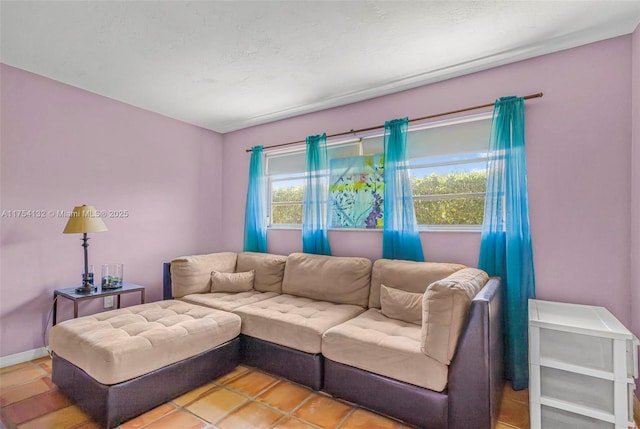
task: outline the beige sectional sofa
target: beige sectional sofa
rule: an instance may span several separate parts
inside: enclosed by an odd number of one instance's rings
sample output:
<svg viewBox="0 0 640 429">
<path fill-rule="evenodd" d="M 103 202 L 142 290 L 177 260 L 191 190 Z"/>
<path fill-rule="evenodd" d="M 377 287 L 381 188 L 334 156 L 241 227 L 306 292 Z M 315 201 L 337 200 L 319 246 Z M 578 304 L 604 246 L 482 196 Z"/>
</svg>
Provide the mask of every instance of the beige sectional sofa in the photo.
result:
<svg viewBox="0 0 640 429">
<path fill-rule="evenodd" d="M 423 428 L 489 428 L 494 424 L 501 392 L 502 372 L 501 292 L 499 279 L 489 279 L 484 272 L 458 264 L 415 262 L 379 259 L 373 264 L 366 258 L 325 256 L 296 253 L 286 256 L 245 252 L 240 253 L 225 252 L 176 258 L 170 264 L 170 278 L 165 275 L 165 290 L 170 288 L 173 299 L 235 313 L 241 318 L 241 361 L 387 414 Z"/>
</svg>

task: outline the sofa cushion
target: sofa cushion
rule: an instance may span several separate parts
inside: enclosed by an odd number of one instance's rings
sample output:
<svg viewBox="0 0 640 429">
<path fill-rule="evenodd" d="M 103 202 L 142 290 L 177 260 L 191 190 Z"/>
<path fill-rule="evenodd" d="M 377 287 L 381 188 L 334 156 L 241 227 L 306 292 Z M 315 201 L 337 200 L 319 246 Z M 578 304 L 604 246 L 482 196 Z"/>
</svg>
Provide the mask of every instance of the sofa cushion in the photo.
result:
<svg viewBox="0 0 640 429">
<path fill-rule="evenodd" d="M 249 291 L 253 289 L 255 273 L 254 269 L 247 272 L 227 273 L 212 271 L 211 276 L 211 292 L 229 292 L 233 293 Z"/>
<path fill-rule="evenodd" d="M 203 255 L 196 255 L 180 257 L 172 260 L 171 265 L 172 297 L 177 298 L 194 293 L 206 293 L 210 291 L 211 287 L 211 272 L 215 270 L 221 272 L 234 272 L 236 264 L 236 253 L 230 252 L 222 252 Z"/>
<path fill-rule="evenodd" d="M 362 307 L 344 304 L 339 304 L 323 301 L 316 301 L 311 299 L 284 294 L 262 301 L 240 307 L 233 311 L 242 318 L 242 333 L 260 339 L 309 353 L 321 353 L 321 335 L 328 329 L 356 316 L 364 311 Z"/>
<path fill-rule="evenodd" d="M 282 293 L 341 304 L 351 304 L 366 307 L 368 300 L 370 283 L 371 261 L 365 258 L 353 257 L 339 257 L 298 253 L 293 253 L 287 258 L 282 289 Z"/>
<path fill-rule="evenodd" d="M 241 319 L 234 314 L 174 300 L 168 300 L 129 307 L 64 321 L 52 328 L 50 334 L 50 344 L 53 351 L 59 356 L 81 368 L 98 382 L 108 385 L 119 383 L 142 375 L 209 350 L 231 340 L 239 335 Z"/>
<path fill-rule="evenodd" d="M 466 266 L 453 263 L 440 263 L 407 261 L 401 260 L 379 259 L 373 265 L 371 276 L 371 291 L 369 299 L 369 308 L 381 308 L 380 301 L 380 285 L 385 284 L 386 286 L 414 293 L 424 293 L 428 286 L 435 281 L 442 279 Z"/>
<path fill-rule="evenodd" d="M 264 253 L 242 252 L 237 254 L 236 272 L 243 272 L 255 270 L 254 289 L 261 292 L 273 292 L 282 293 L 282 284 L 287 257 L 285 256 Z"/>
<path fill-rule="evenodd" d="M 421 349 L 423 353 L 444 364 L 449 364 L 454 356 L 458 341 L 466 320 L 469 308 L 474 297 L 488 281 L 488 276 L 484 271 L 474 268 L 465 268 L 429 285 L 423 297 L 423 323 L 421 339 Z"/>
<path fill-rule="evenodd" d="M 355 318 L 328 330 L 324 333 L 322 343 L 322 354 L 328 359 L 408 383 L 440 392 L 446 387 L 448 375 L 447 366 L 423 354 L 420 349 L 420 326 L 385 317 L 378 308 L 369 310 Z"/>
<path fill-rule="evenodd" d="M 254 303 L 274 297 L 278 295 L 274 292 L 260 292 L 253 290 L 251 291 L 236 293 L 204 293 L 192 294 L 184 296 L 179 299 L 185 302 L 201 305 L 225 311 L 232 311 L 237 308 L 245 305 Z"/>
<path fill-rule="evenodd" d="M 422 323 L 422 298 L 423 294 L 408 292 L 398 289 L 388 287 L 381 284 L 381 312 L 387 317 L 419 325 Z"/>
</svg>

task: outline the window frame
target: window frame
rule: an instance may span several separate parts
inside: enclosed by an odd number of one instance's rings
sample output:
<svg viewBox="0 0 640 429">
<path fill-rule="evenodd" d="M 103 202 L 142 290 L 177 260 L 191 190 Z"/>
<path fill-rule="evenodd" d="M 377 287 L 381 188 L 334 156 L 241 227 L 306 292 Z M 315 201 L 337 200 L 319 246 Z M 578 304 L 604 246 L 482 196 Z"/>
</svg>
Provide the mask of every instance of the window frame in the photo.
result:
<svg viewBox="0 0 640 429">
<path fill-rule="evenodd" d="M 295 173 L 275 175 L 277 179 L 267 173 L 269 213 L 267 229 L 302 229 L 302 224 L 273 224 L 273 205 L 298 204 L 297 201 L 273 202 L 273 182 L 293 180 L 300 180 L 305 178 L 305 171 Z M 488 112 L 420 124 L 409 125 L 407 133 L 413 132 L 430 128 L 451 126 L 462 123 L 485 120 L 491 120 L 492 116 L 491 112 Z M 488 163 L 489 155 L 488 142 L 489 136 L 487 136 L 487 146 L 485 156 L 459 160 L 428 162 L 424 162 L 417 164 L 412 164 L 409 158 L 407 168 L 412 178 L 412 171 L 417 169 L 466 164 Z M 457 224 L 417 224 L 418 231 L 441 232 L 481 232 L 482 224 L 473 225 Z M 384 132 L 379 130 L 360 134 L 355 137 L 341 138 L 327 142 L 327 148 L 357 143 L 359 156 L 364 155 L 365 140 L 383 136 Z M 482 193 L 438 194 L 412 196 L 414 207 L 417 200 L 425 200 L 441 198 L 445 196 L 453 199 L 486 196 L 486 191 Z M 269 157 L 304 152 L 305 148 L 304 143 L 285 149 L 276 150 L 264 153 L 266 169 L 268 171 Z M 380 232 L 384 229 L 352 228 L 330 228 L 328 230 L 337 231 L 375 231 Z M 479 151 L 475 153 L 483 153 Z"/>
<path fill-rule="evenodd" d="M 483 157 L 477 157 L 460 160 L 453 160 L 449 162 L 442 161 L 429 163 L 425 162 L 418 164 L 407 166 L 411 178 L 412 170 L 416 170 L 426 168 L 443 167 L 455 165 L 486 163 L 488 160 L 488 154 Z M 423 224 L 417 223 L 419 231 L 461 231 L 466 232 L 473 231 L 477 232 L 482 230 L 482 224 Z M 450 199 L 459 199 L 473 197 L 481 197 L 486 198 L 486 191 L 473 193 L 472 192 L 451 194 L 442 194 L 414 195 L 412 186 L 412 197 L 415 211 L 415 202 L 418 200 L 426 201 L 431 200 L 444 199 L 443 197 Z"/>
<path fill-rule="evenodd" d="M 267 175 L 268 189 L 269 195 L 268 199 L 269 205 L 269 215 L 267 228 L 280 229 L 301 229 L 303 224 L 272 224 L 273 214 L 273 205 L 300 204 L 302 209 L 303 201 L 285 201 L 273 202 L 273 182 L 279 182 L 295 180 L 302 180 L 306 177 L 304 172 L 302 173 L 292 173 L 285 177 L 273 178 Z"/>
</svg>

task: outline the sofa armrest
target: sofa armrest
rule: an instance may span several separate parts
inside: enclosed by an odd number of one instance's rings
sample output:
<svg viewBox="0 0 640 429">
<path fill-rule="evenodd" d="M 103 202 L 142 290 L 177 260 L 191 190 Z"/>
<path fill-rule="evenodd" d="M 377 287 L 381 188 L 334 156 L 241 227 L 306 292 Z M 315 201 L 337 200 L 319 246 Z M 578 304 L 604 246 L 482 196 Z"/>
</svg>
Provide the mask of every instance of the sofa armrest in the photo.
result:
<svg viewBox="0 0 640 429">
<path fill-rule="evenodd" d="M 503 351 L 503 306 L 502 285 L 499 278 L 491 278 L 479 293 L 473 299 L 465 326 L 460 337 L 457 349 L 449 369 L 448 387 L 449 397 L 449 424 L 451 429 L 473 428 L 478 429 L 491 429 L 497 419 L 504 382 Z"/>
</svg>

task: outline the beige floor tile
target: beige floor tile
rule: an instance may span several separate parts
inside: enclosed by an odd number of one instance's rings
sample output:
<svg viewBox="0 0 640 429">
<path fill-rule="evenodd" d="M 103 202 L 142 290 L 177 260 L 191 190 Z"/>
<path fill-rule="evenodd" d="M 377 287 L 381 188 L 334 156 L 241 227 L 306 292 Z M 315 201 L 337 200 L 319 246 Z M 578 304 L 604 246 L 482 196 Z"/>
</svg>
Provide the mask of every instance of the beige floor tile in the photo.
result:
<svg viewBox="0 0 640 429">
<path fill-rule="evenodd" d="M 307 422 L 311 423 L 324 429 L 333 429 L 338 425 L 351 410 L 349 406 L 340 402 L 325 396 L 320 395 L 316 395 L 303 404 L 299 409 L 294 412 L 295 416 Z"/>
<path fill-rule="evenodd" d="M 286 381 L 283 381 L 271 387 L 265 392 L 258 396 L 257 400 L 287 413 L 291 411 L 312 394 L 310 390 Z"/>
<path fill-rule="evenodd" d="M 189 413 L 179 409 L 144 427 L 147 429 L 202 429 L 208 425 Z"/>
<path fill-rule="evenodd" d="M 18 364 L 2 368 L 0 368 L 0 374 L 4 374 L 10 372 L 32 366 L 32 362 L 26 362 Z"/>
<path fill-rule="evenodd" d="M 199 387 L 170 401 L 177 405 L 183 407 L 194 401 L 207 393 L 212 390 L 216 387 L 212 382 L 207 384 Z"/>
<path fill-rule="evenodd" d="M 86 422 L 90 421 L 90 417 L 78 407 L 74 405 L 61 409 L 30 421 L 18 426 L 18 429 L 53 429 L 72 428 Z"/>
<path fill-rule="evenodd" d="M 523 403 L 528 405 L 529 401 L 528 389 L 524 389 L 517 391 L 513 390 L 510 383 L 506 382 L 504 386 L 503 393 L 503 398 L 512 400 Z"/>
<path fill-rule="evenodd" d="M 253 371 L 245 375 L 243 375 L 227 384 L 227 387 L 237 390 L 251 397 L 254 397 L 271 385 L 278 381 L 277 378 L 258 371 Z"/>
<path fill-rule="evenodd" d="M 212 423 L 217 421 L 234 409 L 248 401 L 246 397 L 222 388 L 217 389 L 192 403 L 185 408 L 203 419 Z"/>
<path fill-rule="evenodd" d="M 17 369 L 16 370 L 0 374 L 0 388 L 6 388 L 17 385 L 26 383 L 43 377 L 47 375 L 47 372 L 38 366 L 29 364 L 28 366 Z"/>
<path fill-rule="evenodd" d="M 529 429 L 529 410 L 528 405 L 506 398 L 504 398 L 501 404 L 498 421 L 510 425 L 514 426 L 520 429 Z"/>
<path fill-rule="evenodd" d="M 50 386 L 42 379 L 41 379 L 21 385 L 20 385 L 4 389 L 0 392 L 0 406 L 4 407 L 6 406 L 25 399 L 41 394 L 50 390 Z"/>
<path fill-rule="evenodd" d="M 245 366 L 239 365 L 234 370 L 213 381 L 217 384 L 226 384 L 231 381 L 237 378 L 241 375 L 251 371 L 251 369 Z"/>
<path fill-rule="evenodd" d="M 358 409 L 350 415 L 340 427 L 340 429 L 402 429 L 402 424 L 371 412 L 360 409 Z"/>
<path fill-rule="evenodd" d="M 508 425 L 504 423 L 501 422 L 497 422 L 495 429 L 521 429 L 514 426 Z"/>
<path fill-rule="evenodd" d="M 135 429 L 140 428 L 159 419 L 165 415 L 175 410 L 176 408 L 173 404 L 166 403 L 128 421 L 120 426 L 120 429 Z"/>
<path fill-rule="evenodd" d="M 276 429 L 314 429 L 314 427 L 308 424 L 301 422 L 301 421 L 291 417 L 289 417 L 273 428 Z"/>
<path fill-rule="evenodd" d="M 270 428 L 285 415 L 281 413 L 256 402 L 251 402 L 236 410 L 216 424 L 221 429 L 266 429 Z"/>
<path fill-rule="evenodd" d="M 68 397 L 57 390 L 52 390 L 37 396 L 29 398 L 3 408 L 4 414 L 13 422 L 17 424 L 25 422 L 55 411 L 68 407 L 71 403 Z"/>
<path fill-rule="evenodd" d="M 43 369 L 48 373 L 50 374 L 52 370 L 52 359 L 47 356 L 42 358 L 33 361 L 31 362 L 39 366 Z"/>
<path fill-rule="evenodd" d="M 88 421 L 90 422 L 83 423 L 82 425 L 72 428 L 75 429 L 104 429 L 103 426 L 93 421 Z"/>
</svg>

